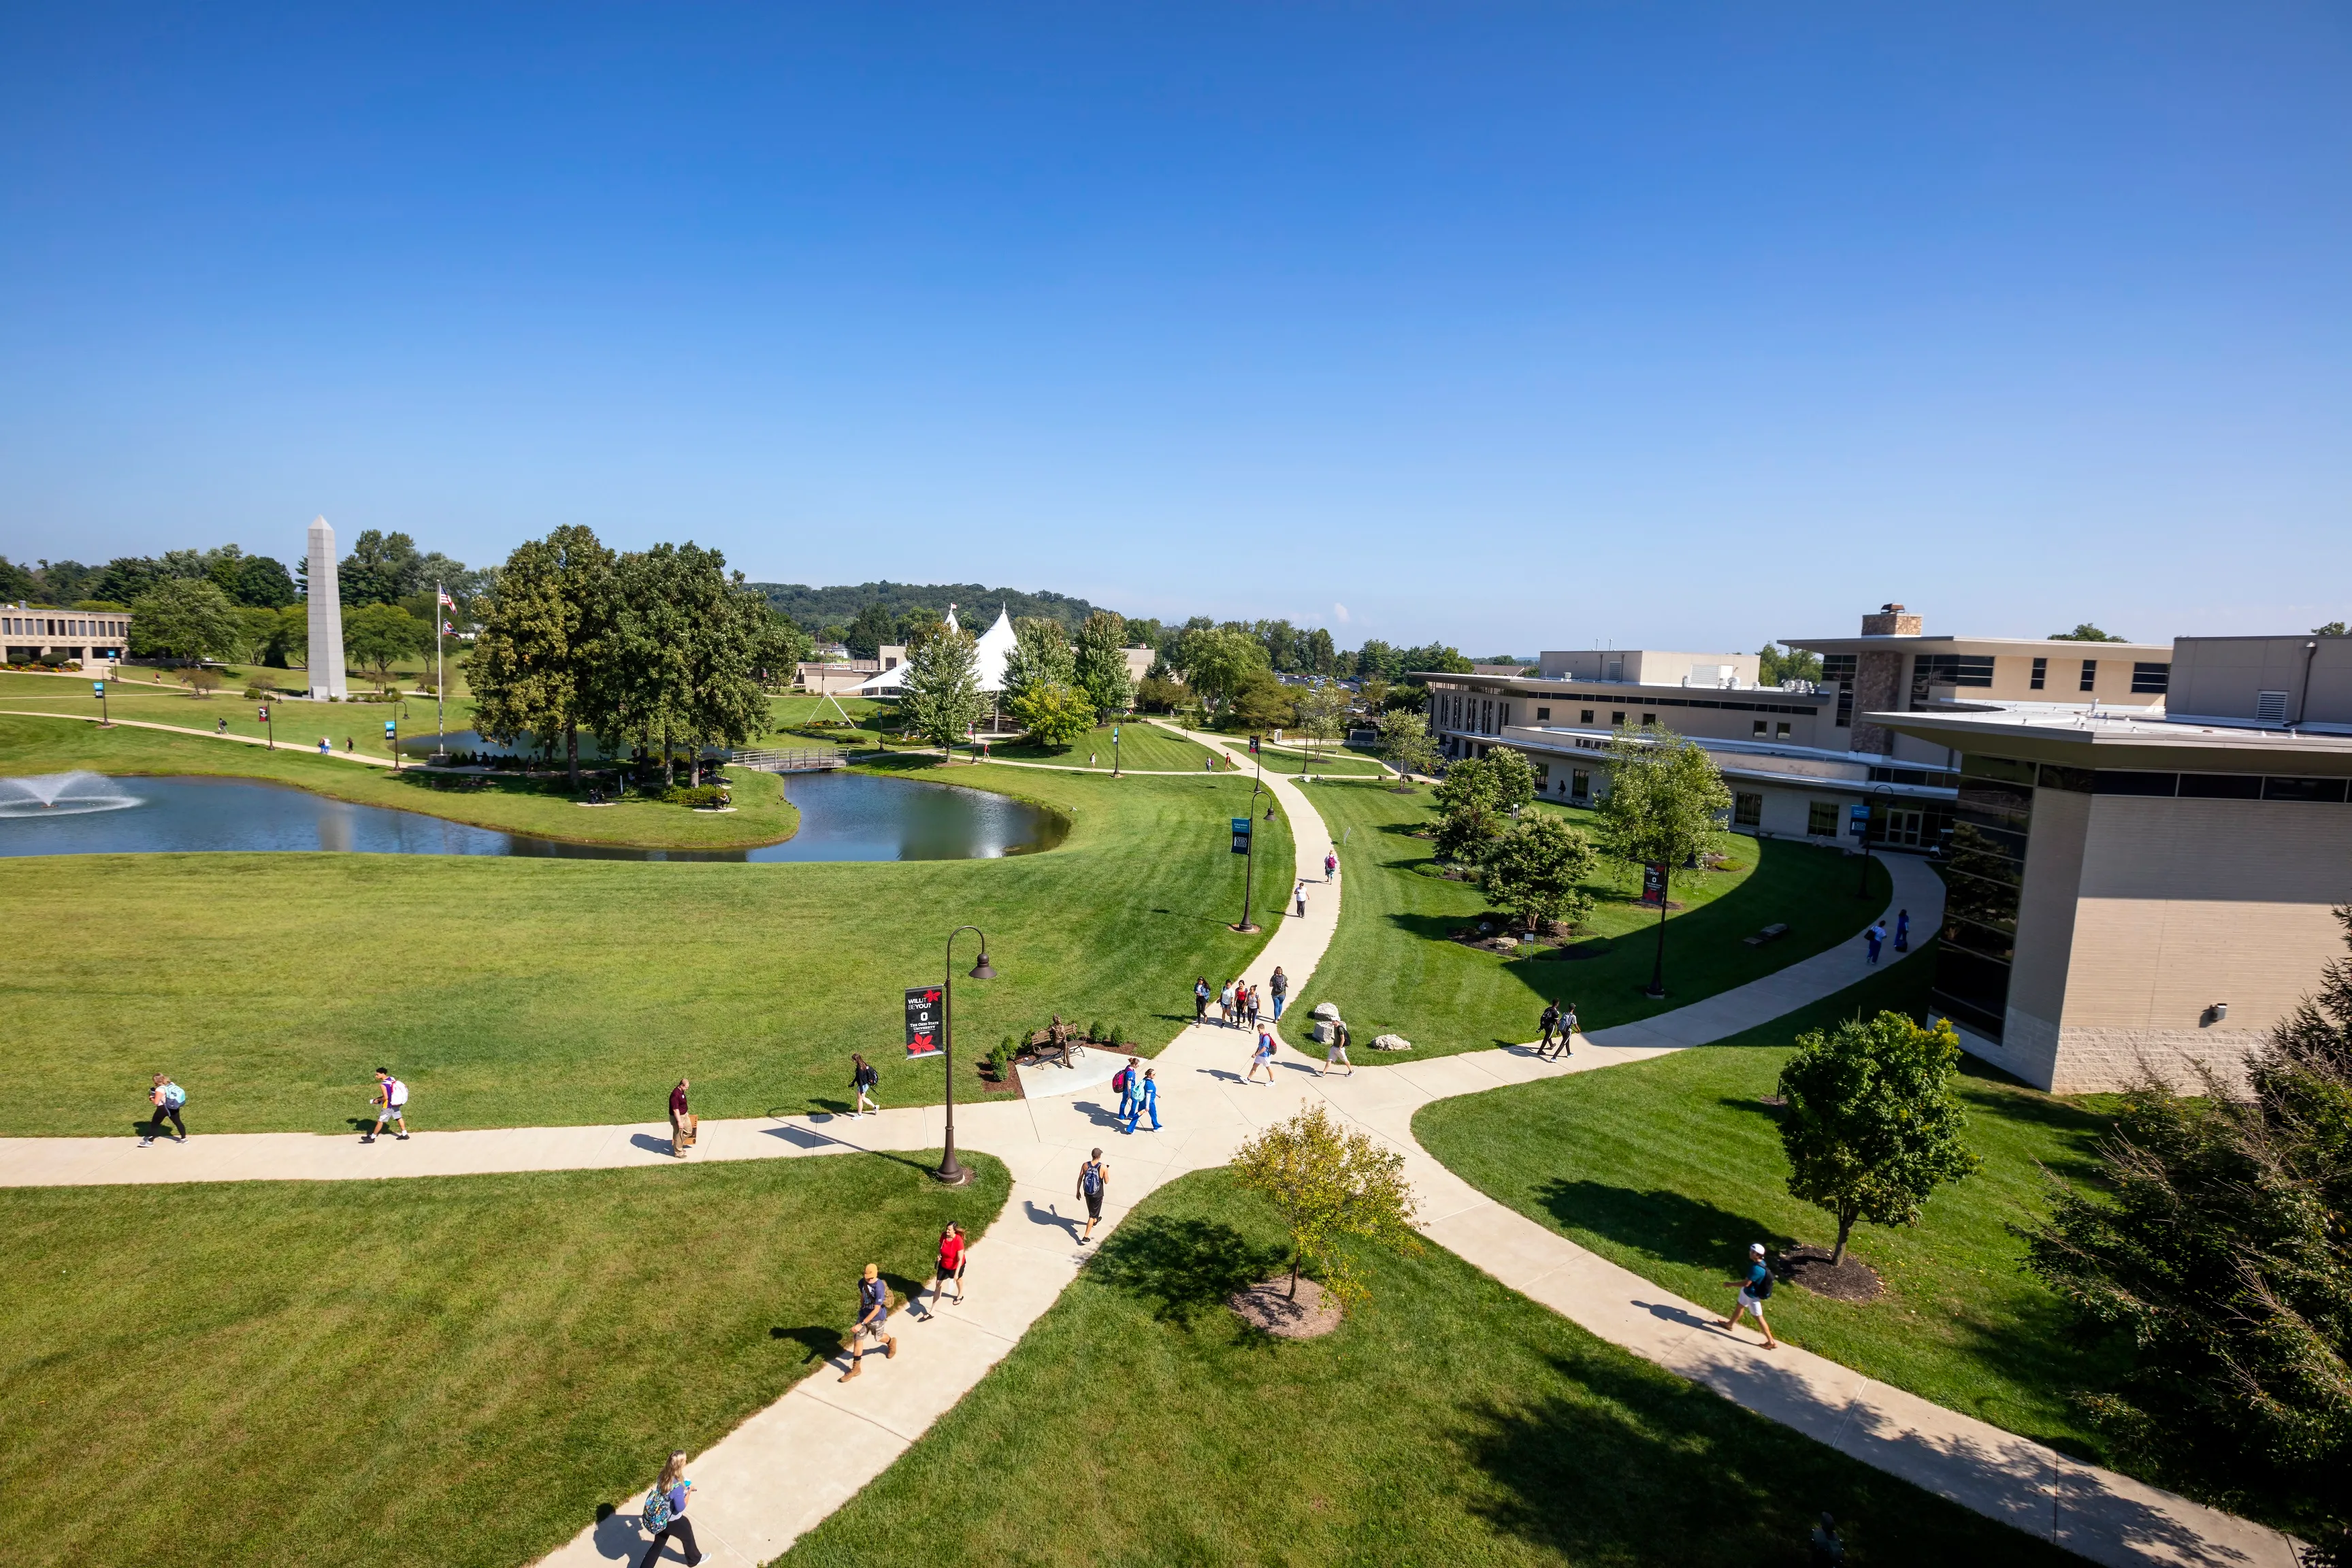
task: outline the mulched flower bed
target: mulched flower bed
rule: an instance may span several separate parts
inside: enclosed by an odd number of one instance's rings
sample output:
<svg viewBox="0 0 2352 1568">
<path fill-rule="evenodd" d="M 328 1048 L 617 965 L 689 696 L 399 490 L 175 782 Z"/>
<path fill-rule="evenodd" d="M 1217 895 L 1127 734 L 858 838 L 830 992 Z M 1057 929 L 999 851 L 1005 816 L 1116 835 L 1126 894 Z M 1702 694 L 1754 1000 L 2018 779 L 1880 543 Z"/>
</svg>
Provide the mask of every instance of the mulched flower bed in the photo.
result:
<svg viewBox="0 0 2352 1568">
<path fill-rule="evenodd" d="M 1778 1276 L 1819 1296 L 1853 1304 L 1869 1304 L 1887 1293 L 1885 1286 L 1875 1271 L 1850 1252 L 1842 1262 L 1832 1265 L 1830 1249 L 1812 1246 L 1799 1246 L 1779 1255 Z"/>
<path fill-rule="evenodd" d="M 1274 1336 L 1296 1340 L 1312 1339 L 1329 1333 L 1339 1327 L 1343 1316 L 1337 1298 L 1310 1279 L 1298 1279 L 1296 1300 L 1289 1299 L 1290 1280 L 1286 1275 L 1261 1282 L 1229 1298 L 1228 1305 L 1248 1323 Z"/>
</svg>

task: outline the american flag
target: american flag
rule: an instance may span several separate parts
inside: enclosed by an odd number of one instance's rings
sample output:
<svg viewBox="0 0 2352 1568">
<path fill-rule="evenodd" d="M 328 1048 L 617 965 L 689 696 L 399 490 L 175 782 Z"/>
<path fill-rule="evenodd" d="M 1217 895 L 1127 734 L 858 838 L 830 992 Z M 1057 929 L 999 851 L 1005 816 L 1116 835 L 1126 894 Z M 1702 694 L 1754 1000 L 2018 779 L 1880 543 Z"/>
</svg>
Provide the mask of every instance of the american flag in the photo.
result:
<svg viewBox="0 0 2352 1568">
<path fill-rule="evenodd" d="M 440 605 L 455 609 L 455 600 L 444 591 L 436 591 Z"/>
</svg>

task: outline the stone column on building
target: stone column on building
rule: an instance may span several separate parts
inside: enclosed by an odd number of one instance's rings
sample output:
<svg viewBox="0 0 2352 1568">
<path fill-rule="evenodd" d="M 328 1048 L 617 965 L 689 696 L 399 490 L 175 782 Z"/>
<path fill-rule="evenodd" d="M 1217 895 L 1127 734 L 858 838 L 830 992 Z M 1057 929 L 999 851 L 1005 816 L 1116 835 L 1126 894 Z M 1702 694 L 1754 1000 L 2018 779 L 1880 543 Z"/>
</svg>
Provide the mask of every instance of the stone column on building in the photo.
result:
<svg viewBox="0 0 2352 1568">
<path fill-rule="evenodd" d="M 1883 727 L 1864 721 L 1862 715 L 1869 711 L 1899 711 L 1906 706 L 1905 679 L 1907 650 L 1862 651 L 1857 659 L 1853 695 L 1854 721 L 1850 746 L 1854 752 L 1886 753 L 1893 739 Z M 1907 612 L 1903 605 L 1889 603 L 1879 612 L 1862 616 L 1862 636 L 1917 637 L 1923 632 L 1923 617 Z"/>
<path fill-rule="evenodd" d="M 333 529 L 321 515 L 309 527 L 307 587 L 309 640 L 307 660 L 309 695 L 315 700 L 343 700 L 347 695 L 336 546 Z"/>
</svg>

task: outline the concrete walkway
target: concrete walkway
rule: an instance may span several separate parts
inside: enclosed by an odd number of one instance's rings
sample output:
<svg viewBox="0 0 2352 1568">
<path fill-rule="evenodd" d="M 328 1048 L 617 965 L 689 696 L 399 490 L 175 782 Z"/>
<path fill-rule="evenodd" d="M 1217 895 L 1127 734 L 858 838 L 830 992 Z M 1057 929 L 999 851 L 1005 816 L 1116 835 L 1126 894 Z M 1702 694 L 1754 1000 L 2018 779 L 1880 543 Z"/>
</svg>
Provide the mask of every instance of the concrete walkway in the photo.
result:
<svg viewBox="0 0 2352 1568">
<path fill-rule="evenodd" d="M 1719 1311 L 1680 1300 L 1486 1197 L 1433 1160 L 1412 1137 L 1412 1114 L 1432 1100 L 1649 1058 L 1731 1035 L 1841 990 L 1868 973 L 1859 937 L 1755 983 L 1649 1020 L 1597 1032 L 1566 1061 L 1541 1062 L 1525 1047 L 1416 1060 L 1377 1054 L 1352 1077 L 1318 1077 L 1319 1060 L 1282 1047 L 1276 1086 L 1243 1081 L 1253 1036 L 1213 1023 L 1186 1029 L 1151 1062 L 1161 1086 L 1162 1130 L 1120 1134 L 1107 1088 L 958 1108 L 958 1145 L 1002 1159 L 1014 1179 L 1007 1206 L 971 1251 L 966 1305 L 893 1315 L 900 1352 L 846 1384 L 821 1367 L 694 1460 L 696 1529 L 712 1562 L 748 1566 L 772 1560 L 885 1469 L 1016 1345 L 1083 1265 L 1076 1173 L 1091 1148 L 1103 1147 L 1112 1173 L 1103 1216 L 1112 1226 L 1165 1181 L 1226 1163 L 1242 1140 L 1311 1104 L 1325 1104 L 1404 1150 L 1431 1238 L 1601 1337 L 1924 1489 L 2106 1564 L 2204 1563 L 2292 1568 L 2291 1546 L 2277 1533 L 2085 1465 L 1786 1345 L 1776 1352 L 1714 1328 Z M 665 1122 L 628 1126 L 420 1133 L 405 1143 L 286 1134 L 212 1137 L 139 1151 L 130 1139 L 0 1139 L 0 1184 L 85 1184 L 202 1180 L 341 1179 L 671 1163 Z M 695 1160 L 788 1157 L 938 1146 L 943 1109 L 923 1106 L 858 1119 L 835 1116 L 705 1122 Z M 1261 986 L 1276 963 L 1301 987 L 1333 935 L 1340 889 L 1321 883 L 1328 831 L 1293 782 L 1267 779 L 1292 822 L 1297 875 L 1311 889 L 1307 917 L 1286 919 L 1243 976 Z M 604 1565 L 634 1558 L 645 1543 L 633 1496 L 546 1562 Z M 1939 923 L 1942 884 L 1922 862 L 1894 859 L 1895 900 L 1923 934 Z"/>
<path fill-rule="evenodd" d="M 110 727 L 141 729 L 262 747 L 272 746 L 268 739 L 209 730 L 125 719 L 110 721 Z M 354 752 L 320 752 L 315 747 L 306 747 L 291 742 L 272 749 L 330 757 L 386 768 L 393 766 L 392 759 Z M 39 717 L 101 724 L 99 715 L 0 709 L 0 715 Z"/>
</svg>

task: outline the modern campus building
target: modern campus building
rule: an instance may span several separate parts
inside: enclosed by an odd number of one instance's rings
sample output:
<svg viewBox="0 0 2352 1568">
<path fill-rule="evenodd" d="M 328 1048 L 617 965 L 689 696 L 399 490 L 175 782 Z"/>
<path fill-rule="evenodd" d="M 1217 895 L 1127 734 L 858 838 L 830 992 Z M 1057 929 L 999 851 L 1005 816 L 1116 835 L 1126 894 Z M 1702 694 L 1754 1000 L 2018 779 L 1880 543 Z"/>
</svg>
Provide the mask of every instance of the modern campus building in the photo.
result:
<svg viewBox="0 0 2352 1568">
<path fill-rule="evenodd" d="M 125 658 L 131 618 L 126 612 L 85 612 L 17 605 L 0 605 L 0 662 L 10 664 L 79 664 L 84 673 L 101 677 L 110 672 L 114 663 Z"/>
<path fill-rule="evenodd" d="M 1902 605 L 1864 616 L 1857 637 L 1786 639 L 1823 658 L 1822 679 L 1760 686 L 1758 655 L 1643 649 L 1544 652 L 1535 676 L 1508 671 L 1419 675 L 1432 691 L 1431 728 L 1446 757 L 1479 756 L 1502 744 L 1528 754 L 1547 798 L 1588 804 L 1607 788 L 1600 756 L 1616 730 L 1655 723 L 1694 740 L 1711 753 L 1734 794 L 1733 828 L 1747 835 L 1857 843 L 1864 830 L 1874 847 L 1932 851 L 1949 831 L 1959 777 L 1951 750 L 1892 730 L 1875 719 L 1883 710 L 1968 710 L 1988 707 L 2074 712 L 2091 707 L 2161 707 L 2169 646 L 1931 636 Z"/>
<path fill-rule="evenodd" d="M 1943 868 L 1949 892 L 1935 979 L 1934 1004 L 1960 1027 L 1967 1048 L 2031 1083 L 2063 1093 L 2117 1089 L 2147 1068 L 2191 1086 L 2200 1062 L 2226 1074 L 2319 984 L 2322 966 L 2346 951 L 2335 910 L 2352 899 L 2352 637 L 2183 637 L 2170 648 L 2167 705 L 2067 710 L 2032 703 L 1997 710 L 1907 709 L 1866 715 L 1904 740 L 1954 756 L 1959 779 Z"/>
</svg>

